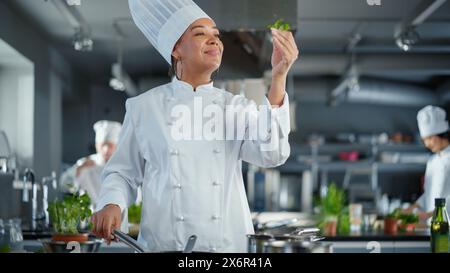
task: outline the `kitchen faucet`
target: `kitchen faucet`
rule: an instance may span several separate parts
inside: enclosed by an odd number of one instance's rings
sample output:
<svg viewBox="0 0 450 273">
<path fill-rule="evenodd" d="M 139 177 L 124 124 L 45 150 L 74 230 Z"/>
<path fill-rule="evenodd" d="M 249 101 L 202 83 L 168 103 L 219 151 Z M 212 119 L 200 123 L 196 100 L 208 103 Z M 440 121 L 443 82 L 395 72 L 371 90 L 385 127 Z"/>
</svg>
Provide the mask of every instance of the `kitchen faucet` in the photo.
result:
<svg viewBox="0 0 450 273">
<path fill-rule="evenodd" d="M 37 197 L 38 191 L 38 186 L 33 175 L 33 178 L 31 182 L 32 184 L 32 196 L 31 203 L 32 201 L 31 216 L 31 230 L 37 230 L 38 219 L 39 220 L 37 216 L 38 216 L 38 195 Z"/>
<path fill-rule="evenodd" d="M 38 212 L 38 208 L 37 206 L 38 202 L 37 197 L 38 185 L 36 184 L 34 171 L 28 168 L 25 170 L 23 182 L 23 188 L 22 201 L 25 202 L 29 202 L 28 183 L 31 183 L 32 194 L 31 199 L 31 230 L 36 230 L 37 228 L 37 221 L 40 220 L 37 216 Z"/>
<path fill-rule="evenodd" d="M 41 186 L 43 195 L 42 196 L 42 213 L 41 211 L 42 217 L 36 220 L 43 220 L 45 229 L 49 227 L 50 222 L 48 208 L 48 183 L 51 181 L 52 188 L 55 190 L 57 189 L 57 184 L 56 173 L 52 172 L 51 176 L 43 177 L 42 179 Z"/>
<path fill-rule="evenodd" d="M 40 186 L 35 180 L 35 175 L 33 170 L 26 168 L 24 176 L 24 186 L 22 198 L 23 202 L 29 202 L 28 183 L 31 182 L 32 193 L 31 200 L 31 230 L 43 229 L 48 229 L 50 220 L 49 218 L 48 207 L 48 185 L 51 181 L 52 188 L 56 190 L 57 186 L 56 173 L 52 171 L 52 175 L 47 177 L 43 177 L 41 181 Z M 38 194 L 39 186 L 42 191 L 42 209 L 40 212 L 38 209 L 38 201 L 39 203 Z"/>
<path fill-rule="evenodd" d="M 23 179 L 23 184 L 22 201 L 25 202 L 29 202 L 28 181 L 29 182 L 34 183 L 35 178 L 33 170 L 27 168 L 26 170 L 25 168 L 25 173 Z"/>
</svg>

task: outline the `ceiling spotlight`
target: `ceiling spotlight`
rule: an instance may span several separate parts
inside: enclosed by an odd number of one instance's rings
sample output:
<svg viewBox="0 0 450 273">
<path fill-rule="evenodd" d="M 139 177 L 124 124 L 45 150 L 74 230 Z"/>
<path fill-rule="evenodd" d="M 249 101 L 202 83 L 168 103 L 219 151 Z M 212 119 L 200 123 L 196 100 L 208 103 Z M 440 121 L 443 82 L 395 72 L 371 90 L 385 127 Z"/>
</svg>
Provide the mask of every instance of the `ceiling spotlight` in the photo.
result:
<svg viewBox="0 0 450 273">
<path fill-rule="evenodd" d="M 419 41 L 420 37 L 415 27 L 412 26 L 405 29 L 402 31 L 395 37 L 395 41 L 398 47 L 404 51 L 408 51 Z"/>
<path fill-rule="evenodd" d="M 73 40 L 73 44 L 74 48 L 76 51 L 89 52 L 93 50 L 93 45 L 94 43 L 92 39 L 85 33 L 81 30 L 77 30 L 74 35 Z"/>
<path fill-rule="evenodd" d="M 125 85 L 121 80 L 115 77 L 112 77 L 109 82 L 110 87 L 115 90 L 118 91 L 124 91 L 126 90 Z"/>
</svg>

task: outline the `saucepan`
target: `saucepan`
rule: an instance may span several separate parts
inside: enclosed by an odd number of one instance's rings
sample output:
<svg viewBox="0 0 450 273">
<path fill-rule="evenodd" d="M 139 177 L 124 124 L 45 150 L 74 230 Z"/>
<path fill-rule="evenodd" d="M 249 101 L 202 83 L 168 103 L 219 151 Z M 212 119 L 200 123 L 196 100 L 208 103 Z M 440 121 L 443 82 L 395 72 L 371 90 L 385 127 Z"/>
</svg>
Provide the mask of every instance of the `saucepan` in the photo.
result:
<svg viewBox="0 0 450 273">
<path fill-rule="evenodd" d="M 135 240 L 130 236 L 129 235 L 118 230 L 113 230 L 113 235 L 120 241 L 121 241 L 133 249 L 138 253 L 143 253 L 150 252 L 143 247 Z M 194 247 L 197 237 L 196 235 L 191 235 L 188 239 L 188 240 L 183 251 L 170 251 L 167 253 L 191 253 Z"/>
<path fill-rule="evenodd" d="M 250 253 L 262 253 L 271 249 L 275 252 L 280 251 L 288 251 L 289 246 L 294 249 L 291 251 L 294 251 L 296 246 L 297 248 L 304 247 L 320 247 L 318 241 L 323 240 L 325 237 L 318 236 L 317 234 L 320 230 L 317 228 L 297 228 L 294 232 L 287 234 L 279 235 L 275 235 L 268 233 L 247 234 L 247 251 Z M 284 241 L 283 248 L 275 248 L 283 243 L 279 243 Z M 271 246 L 272 246 L 271 242 L 275 242 L 272 249 Z"/>
</svg>

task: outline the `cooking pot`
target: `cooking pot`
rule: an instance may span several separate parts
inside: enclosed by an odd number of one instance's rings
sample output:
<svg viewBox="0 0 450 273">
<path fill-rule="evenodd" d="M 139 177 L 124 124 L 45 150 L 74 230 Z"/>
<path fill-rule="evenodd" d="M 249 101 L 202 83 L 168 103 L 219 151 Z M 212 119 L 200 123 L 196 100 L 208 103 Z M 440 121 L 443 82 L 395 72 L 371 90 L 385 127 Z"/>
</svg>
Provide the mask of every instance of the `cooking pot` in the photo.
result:
<svg viewBox="0 0 450 273">
<path fill-rule="evenodd" d="M 276 241 L 280 242 L 284 241 L 285 242 L 298 242 L 313 243 L 324 239 L 324 237 L 316 236 L 320 229 L 314 228 L 300 228 L 289 234 L 279 235 L 275 235 L 267 233 L 251 234 L 247 234 L 247 252 L 252 253 L 264 253 L 264 245 L 267 243 Z"/>
<path fill-rule="evenodd" d="M 42 239 L 38 241 L 42 243 L 45 254 L 46 253 L 94 253 L 98 252 L 103 241 L 104 240 L 91 240 L 84 242 L 76 242 L 76 244 L 73 244 L 61 241 L 53 241 L 50 239 Z"/>
</svg>

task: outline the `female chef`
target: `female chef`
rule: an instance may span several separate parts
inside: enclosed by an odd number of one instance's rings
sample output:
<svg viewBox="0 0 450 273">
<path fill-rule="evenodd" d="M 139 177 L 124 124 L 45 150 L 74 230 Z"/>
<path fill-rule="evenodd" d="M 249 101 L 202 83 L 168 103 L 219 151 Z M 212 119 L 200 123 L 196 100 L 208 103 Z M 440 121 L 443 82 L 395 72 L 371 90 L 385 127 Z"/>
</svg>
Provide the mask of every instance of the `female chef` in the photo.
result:
<svg viewBox="0 0 450 273">
<path fill-rule="evenodd" d="M 272 78 L 271 86 L 263 105 L 258 107 L 253 101 L 214 87 L 210 76 L 220 67 L 224 50 L 219 31 L 212 19 L 193 2 L 189 0 L 129 0 L 130 11 L 136 24 L 152 44 L 172 67 L 175 75 L 170 83 L 157 87 L 126 102 L 126 113 L 122 130 L 116 152 L 104 168 L 99 208 L 92 218 L 94 224 L 93 232 L 109 241 L 113 238 L 111 232 L 125 223 L 126 209 L 135 199 L 137 186 L 142 186 L 142 217 L 138 242 L 151 251 L 181 251 L 190 235 L 198 235 L 194 251 L 220 252 L 246 252 L 246 234 L 254 233 L 240 165 L 242 160 L 261 167 L 274 167 L 283 164 L 290 155 L 288 136 L 290 129 L 288 96 L 285 91 L 287 74 L 299 53 L 292 33 L 273 29 Z M 234 122 L 235 118 L 243 122 Z"/>
</svg>

